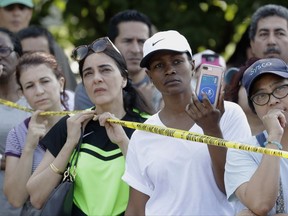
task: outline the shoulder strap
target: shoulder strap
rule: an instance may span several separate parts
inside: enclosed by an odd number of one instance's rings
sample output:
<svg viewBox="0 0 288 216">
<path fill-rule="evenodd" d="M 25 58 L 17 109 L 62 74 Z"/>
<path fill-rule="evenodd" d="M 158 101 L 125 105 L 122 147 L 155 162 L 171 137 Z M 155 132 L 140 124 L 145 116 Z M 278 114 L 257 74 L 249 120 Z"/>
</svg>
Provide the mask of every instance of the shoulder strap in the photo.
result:
<svg viewBox="0 0 288 216">
<path fill-rule="evenodd" d="M 266 138 L 264 132 L 262 132 L 258 134 L 257 133 L 256 138 L 261 147 L 265 147 L 264 144 L 264 143 L 266 140 Z"/>
</svg>

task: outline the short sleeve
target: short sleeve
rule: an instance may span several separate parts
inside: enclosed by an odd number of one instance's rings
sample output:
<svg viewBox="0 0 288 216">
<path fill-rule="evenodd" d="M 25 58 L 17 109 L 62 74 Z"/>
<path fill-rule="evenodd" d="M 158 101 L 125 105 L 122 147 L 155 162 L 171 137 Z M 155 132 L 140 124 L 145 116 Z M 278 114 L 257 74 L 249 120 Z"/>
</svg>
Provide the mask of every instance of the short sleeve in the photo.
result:
<svg viewBox="0 0 288 216">
<path fill-rule="evenodd" d="M 66 122 L 69 117 L 70 116 L 66 116 L 62 118 L 48 131 L 48 132 L 40 141 L 40 145 L 49 150 L 51 154 L 55 157 L 56 157 L 61 150 L 66 141 L 67 137 L 67 127 Z"/>
<path fill-rule="evenodd" d="M 21 146 L 19 141 L 19 137 L 17 136 L 15 128 L 12 128 L 9 132 L 7 137 L 6 144 L 5 155 L 8 156 L 13 156 L 20 157 L 21 155 L 22 149 L 21 151 Z"/>
<path fill-rule="evenodd" d="M 259 165 L 262 155 L 258 153 L 255 153 L 242 150 L 234 149 L 229 149 L 227 153 L 226 163 L 225 168 L 225 184 L 227 196 L 230 202 L 236 199 L 235 192 L 240 185 L 250 180 L 253 175 L 257 169 Z M 254 138 L 249 139 L 253 141 Z M 245 144 L 250 144 L 246 142 Z M 256 139 L 255 142 L 257 142 Z"/>
<path fill-rule="evenodd" d="M 136 132 L 136 135 L 138 131 L 135 131 L 130 140 L 127 153 L 126 160 L 126 166 L 124 174 L 122 178 L 128 185 L 141 192 L 145 194 L 150 195 L 152 192 L 149 186 L 149 182 L 145 173 L 145 168 L 142 168 L 138 157 L 137 156 L 134 143 L 134 136 Z"/>
</svg>

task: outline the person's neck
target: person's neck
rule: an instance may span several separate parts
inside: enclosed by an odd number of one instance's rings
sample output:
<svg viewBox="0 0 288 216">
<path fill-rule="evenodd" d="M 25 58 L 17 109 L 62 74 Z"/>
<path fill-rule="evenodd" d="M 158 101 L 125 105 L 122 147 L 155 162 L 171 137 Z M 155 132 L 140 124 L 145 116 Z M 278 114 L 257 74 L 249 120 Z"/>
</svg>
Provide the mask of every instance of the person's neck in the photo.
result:
<svg viewBox="0 0 288 216">
<path fill-rule="evenodd" d="M 117 105 L 103 105 L 105 106 L 96 105 L 96 111 L 97 115 L 101 114 L 105 112 L 108 112 L 115 115 L 118 119 L 122 119 L 125 116 L 126 112 L 124 109 L 123 104 L 119 105 L 115 106 Z"/>
<path fill-rule="evenodd" d="M 141 70 L 137 73 L 129 73 L 129 78 L 131 79 L 132 83 L 132 84 L 136 84 L 141 82 L 145 77 L 147 75 L 144 69 Z"/>
<path fill-rule="evenodd" d="M 159 116 L 162 122 L 168 127 L 172 127 L 187 130 L 191 128 L 194 123 L 194 122 L 185 111 L 186 107 L 190 102 L 192 94 L 191 92 L 184 94 L 180 94 L 173 96 L 170 95 L 165 97 L 165 95 L 163 95 L 164 105 L 163 109 L 159 112 Z"/>
<path fill-rule="evenodd" d="M 18 85 L 14 76 L 13 76 L 9 78 L 11 79 L 6 80 L 8 81 L 6 82 L 1 82 L 0 85 L 0 98 L 6 100 L 14 102 L 18 101 L 21 96 L 20 90 Z"/>
<path fill-rule="evenodd" d="M 250 114 L 246 113 L 247 118 L 251 131 L 252 135 L 256 135 L 265 130 L 264 126 L 263 126 L 262 122 L 256 114 L 252 113 Z"/>
</svg>

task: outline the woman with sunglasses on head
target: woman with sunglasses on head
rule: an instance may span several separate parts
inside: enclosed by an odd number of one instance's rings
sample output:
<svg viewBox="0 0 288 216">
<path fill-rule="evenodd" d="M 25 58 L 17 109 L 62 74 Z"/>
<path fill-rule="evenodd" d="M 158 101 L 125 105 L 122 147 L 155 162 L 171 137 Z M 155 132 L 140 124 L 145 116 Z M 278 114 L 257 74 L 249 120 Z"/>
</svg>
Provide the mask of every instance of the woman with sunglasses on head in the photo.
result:
<svg viewBox="0 0 288 216">
<path fill-rule="evenodd" d="M 27 182 L 29 178 L 39 164 L 45 152 L 44 148 L 38 144 L 39 141 L 60 118 L 59 116 L 44 116 L 40 115 L 40 112 L 45 111 L 61 111 L 66 108 L 65 103 L 62 99 L 61 95 L 65 90 L 65 79 L 54 57 L 54 56 L 40 52 L 23 55 L 19 60 L 19 62 L 16 68 L 16 79 L 24 96 L 32 109 L 36 111 L 32 115 L 17 126 L 10 130 L 7 137 L 5 153 L 6 159 L 6 167 L 4 185 L 4 191 L 10 203 L 15 207 L 22 207 L 25 202 L 28 198 L 28 193 L 26 187 Z"/>
<path fill-rule="evenodd" d="M 129 138 L 134 130 L 123 128 L 119 125 L 107 123 L 107 118 L 116 118 L 124 120 L 142 122 L 145 120 L 140 114 L 144 112 L 148 113 L 149 111 L 143 99 L 132 86 L 128 76 L 125 60 L 117 49 L 109 39 L 106 37 L 97 40 L 88 46 L 86 45 L 75 48 L 72 54 L 73 58 L 79 62 L 79 69 L 82 80 L 88 94 L 95 107 L 72 116 L 67 116 L 60 120 L 40 142 L 48 148 L 43 160 L 30 179 L 27 185 L 32 204 L 37 208 L 41 208 L 54 188 L 58 185 L 63 177 L 62 174 L 65 169 L 73 151 L 77 145 L 80 137 L 82 126 L 84 131 L 83 133 L 80 152 L 77 165 L 75 184 L 73 209 L 71 215 L 123 215 L 127 205 L 129 191 L 128 186 L 121 179 L 124 172 L 125 159 Z M 95 114 L 99 121 L 93 120 Z"/>
<path fill-rule="evenodd" d="M 236 203 L 235 214 L 242 215 L 288 215 L 288 193 L 287 195 L 288 187 L 288 160 L 283 158 L 269 155 L 237 150 L 233 149 L 229 149 L 225 169 L 225 183 L 228 199 L 232 202 Z M 273 58 L 261 59 L 252 64 L 244 73 L 242 81 L 247 93 L 248 101 L 251 110 L 255 112 L 262 121 L 265 128 L 263 134 L 264 138 L 260 139 L 255 137 L 247 137 L 243 142 L 257 147 L 262 146 L 274 150 L 288 150 L 288 129 L 287 124 L 288 112 L 288 66 L 283 60 Z"/>
</svg>

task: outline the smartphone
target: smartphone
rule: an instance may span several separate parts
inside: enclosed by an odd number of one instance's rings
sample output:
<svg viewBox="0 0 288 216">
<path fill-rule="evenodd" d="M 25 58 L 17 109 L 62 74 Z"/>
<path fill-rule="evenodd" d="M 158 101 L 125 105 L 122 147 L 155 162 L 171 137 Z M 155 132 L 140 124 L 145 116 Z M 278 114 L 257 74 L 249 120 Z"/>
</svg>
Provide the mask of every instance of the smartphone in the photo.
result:
<svg viewBox="0 0 288 216">
<path fill-rule="evenodd" d="M 203 54 L 202 56 L 201 63 L 204 64 L 217 65 L 219 66 L 220 64 L 219 59 L 219 55 L 217 54 Z"/>
<path fill-rule="evenodd" d="M 221 87 L 223 74 L 224 70 L 221 66 L 219 66 L 208 64 L 202 64 L 200 67 L 200 73 L 199 77 L 197 81 L 196 89 L 196 93 L 198 98 L 201 102 L 203 98 L 202 93 L 206 94 L 211 104 L 215 107 L 217 104 L 220 91 Z"/>
</svg>

